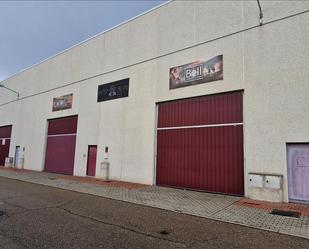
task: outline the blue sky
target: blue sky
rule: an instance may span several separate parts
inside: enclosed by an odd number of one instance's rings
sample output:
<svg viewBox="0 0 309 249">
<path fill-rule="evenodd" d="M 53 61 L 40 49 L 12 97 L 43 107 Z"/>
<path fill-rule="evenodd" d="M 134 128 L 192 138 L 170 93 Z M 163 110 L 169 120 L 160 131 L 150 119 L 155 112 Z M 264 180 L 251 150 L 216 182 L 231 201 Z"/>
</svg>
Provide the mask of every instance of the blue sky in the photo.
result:
<svg viewBox="0 0 309 249">
<path fill-rule="evenodd" d="M 0 80 L 7 78 L 11 75 L 43 60 L 69 47 L 135 16 L 164 2 L 165 1 L 130 1 L 126 0 L 122 1 L 116 1 L 0 1 Z"/>
</svg>

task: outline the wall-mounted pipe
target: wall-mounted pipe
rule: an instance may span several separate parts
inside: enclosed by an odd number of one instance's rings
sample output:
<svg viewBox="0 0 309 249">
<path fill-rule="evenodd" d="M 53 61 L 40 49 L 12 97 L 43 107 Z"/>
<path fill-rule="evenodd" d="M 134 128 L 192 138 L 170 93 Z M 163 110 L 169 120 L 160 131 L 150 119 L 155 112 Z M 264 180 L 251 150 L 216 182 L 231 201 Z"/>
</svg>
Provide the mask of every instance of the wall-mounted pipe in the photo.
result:
<svg viewBox="0 0 309 249">
<path fill-rule="evenodd" d="M 0 88 L 3 88 L 12 92 L 16 94 L 17 94 L 17 99 L 19 99 L 19 92 L 16 91 L 11 89 L 11 88 L 6 87 L 4 84 L 0 83 Z"/>
<path fill-rule="evenodd" d="M 259 16 L 260 20 L 260 26 L 264 25 L 263 24 L 263 14 L 260 2 L 261 1 L 257 0 L 258 5 L 259 9 L 259 14 L 260 12 Z"/>
</svg>

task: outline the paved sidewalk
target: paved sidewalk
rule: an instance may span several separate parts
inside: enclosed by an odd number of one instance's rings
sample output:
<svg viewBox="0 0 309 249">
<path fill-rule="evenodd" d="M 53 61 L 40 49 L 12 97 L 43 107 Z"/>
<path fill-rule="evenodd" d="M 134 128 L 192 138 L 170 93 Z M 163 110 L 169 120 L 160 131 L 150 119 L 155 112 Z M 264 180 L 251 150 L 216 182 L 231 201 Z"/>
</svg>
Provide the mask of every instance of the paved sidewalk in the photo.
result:
<svg viewBox="0 0 309 249">
<path fill-rule="evenodd" d="M 153 186 L 147 186 L 139 184 L 133 184 L 122 182 L 97 180 L 92 178 L 66 176 L 47 173 L 21 170 L 15 170 L 4 168 L 0 168 L 0 177 L 4 177 L 69 190 L 95 195 L 142 205 L 164 209 L 207 218 L 271 231 L 305 238 L 309 239 L 309 205 L 293 204 L 280 204 L 255 201 L 244 198 L 191 191 Z M 275 209 L 280 209 L 297 211 L 301 213 L 301 218 L 296 218 L 288 217 L 270 214 L 270 210 Z"/>
</svg>

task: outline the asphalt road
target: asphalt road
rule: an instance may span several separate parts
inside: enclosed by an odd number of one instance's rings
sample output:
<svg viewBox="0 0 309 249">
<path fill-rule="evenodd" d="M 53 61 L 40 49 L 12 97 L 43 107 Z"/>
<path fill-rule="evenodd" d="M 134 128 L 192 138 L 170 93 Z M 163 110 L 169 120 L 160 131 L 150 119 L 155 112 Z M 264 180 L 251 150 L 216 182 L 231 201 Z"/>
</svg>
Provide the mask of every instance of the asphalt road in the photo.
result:
<svg viewBox="0 0 309 249">
<path fill-rule="evenodd" d="M 28 248 L 32 249 L 57 248 L 97 248 L 156 248 L 206 248 L 227 249 L 238 248 L 260 248 L 283 249 L 288 248 L 309 249 L 309 240 L 245 227 L 172 212 L 108 199 L 19 181 L 4 178 L 0 178 L 0 248 Z"/>
</svg>

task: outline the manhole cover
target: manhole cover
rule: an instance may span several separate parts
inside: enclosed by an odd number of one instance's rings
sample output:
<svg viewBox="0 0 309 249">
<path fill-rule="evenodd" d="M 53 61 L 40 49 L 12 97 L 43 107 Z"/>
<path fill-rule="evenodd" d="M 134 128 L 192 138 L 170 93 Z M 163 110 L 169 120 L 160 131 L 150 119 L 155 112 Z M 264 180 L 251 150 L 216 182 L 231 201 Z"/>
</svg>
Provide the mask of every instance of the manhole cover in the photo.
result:
<svg viewBox="0 0 309 249">
<path fill-rule="evenodd" d="M 158 233 L 164 235 L 168 235 L 170 232 L 166 230 L 162 230 Z"/>
<path fill-rule="evenodd" d="M 289 217 L 300 218 L 300 212 L 290 211 L 275 209 L 274 209 L 269 213 L 276 215 L 286 216 Z"/>
<path fill-rule="evenodd" d="M 5 213 L 2 211 L 0 211 L 0 216 L 3 216 Z"/>
</svg>

